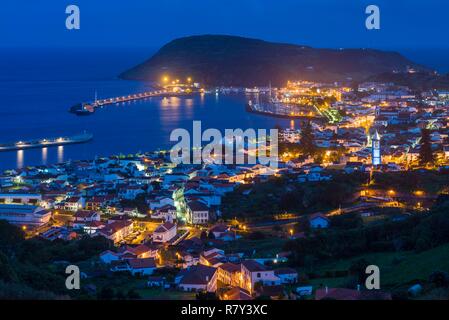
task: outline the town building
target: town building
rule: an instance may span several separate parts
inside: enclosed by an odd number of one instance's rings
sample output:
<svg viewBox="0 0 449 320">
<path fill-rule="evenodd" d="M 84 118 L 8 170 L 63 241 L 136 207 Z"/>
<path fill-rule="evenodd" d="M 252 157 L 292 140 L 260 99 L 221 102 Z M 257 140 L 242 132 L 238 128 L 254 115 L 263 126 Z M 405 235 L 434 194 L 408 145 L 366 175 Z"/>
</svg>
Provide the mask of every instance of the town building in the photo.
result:
<svg viewBox="0 0 449 320">
<path fill-rule="evenodd" d="M 5 220 L 12 224 L 23 226 L 41 226 L 46 224 L 49 222 L 52 215 L 51 211 L 37 206 L 32 205 L 12 204 L 0 204 L 0 220 Z"/>
</svg>

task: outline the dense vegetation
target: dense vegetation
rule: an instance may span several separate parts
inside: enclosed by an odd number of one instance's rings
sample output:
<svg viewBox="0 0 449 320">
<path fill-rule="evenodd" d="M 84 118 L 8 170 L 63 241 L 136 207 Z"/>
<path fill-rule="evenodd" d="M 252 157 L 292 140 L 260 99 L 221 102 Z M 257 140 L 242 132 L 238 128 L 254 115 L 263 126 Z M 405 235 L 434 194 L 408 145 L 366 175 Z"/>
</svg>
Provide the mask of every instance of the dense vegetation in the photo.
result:
<svg viewBox="0 0 449 320">
<path fill-rule="evenodd" d="M 437 203 L 430 212 L 411 215 L 407 219 L 397 221 L 391 220 L 384 223 L 367 226 L 362 225 L 344 230 L 339 229 L 335 230 L 331 229 L 324 232 L 319 232 L 309 237 L 295 240 L 286 244 L 285 249 L 291 250 L 294 254 L 293 264 L 299 266 L 303 266 L 309 261 L 322 261 L 352 257 L 363 254 L 375 252 L 396 251 L 402 251 L 413 250 L 419 252 L 431 249 L 444 244 L 449 243 L 449 200 L 441 203 Z"/>
<path fill-rule="evenodd" d="M 250 186 L 246 185 L 242 185 L 223 199 L 223 214 L 225 218 L 241 217 L 245 219 L 265 218 L 269 218 L 276 214 L 288 212 L 301 214 L 333 209 L 348 202 L 352 201 L 362 183 L 366 182 L 367 177 L 363 174 L 355 174 L 347 175 L 334 173 L 334 178 L 330 181 L 299 183 L 289 177 L 274 178 L 265 183 Z M 249 194 L 245 193 L 249 190 Z"/>
<path fill-rule="evenodd" d="M 408 86 L 410 88 L 414 90 L 421 91 L 434 89 L 445 90 L 449 89 L 449 74 L 445 74 L 441 75 L 433 73 L 425 73 L 421 72 L 413 73 L 394 73 L 388 72 L 373 76 L 368 79 L 369 81 L 386 82 L 392 82 L 398 85 Z"/>
<path fill-rule="evenodd" d="M 42 299 L 63 298 L 70 294 L 75 295 L 80 292 L 69 292 L 65 286 L 66 275 L 64 266 L 70 263 L 77 264 L 97 255 L 112 246 L 110 241 L 102 237 L 93 238 L 85 237 L 75 241 L 68 242 L 56 240 L 52 242 L 38 238 L 25 239 L 22 230 L 0 219 L 0 299 Z"/>
</svg>

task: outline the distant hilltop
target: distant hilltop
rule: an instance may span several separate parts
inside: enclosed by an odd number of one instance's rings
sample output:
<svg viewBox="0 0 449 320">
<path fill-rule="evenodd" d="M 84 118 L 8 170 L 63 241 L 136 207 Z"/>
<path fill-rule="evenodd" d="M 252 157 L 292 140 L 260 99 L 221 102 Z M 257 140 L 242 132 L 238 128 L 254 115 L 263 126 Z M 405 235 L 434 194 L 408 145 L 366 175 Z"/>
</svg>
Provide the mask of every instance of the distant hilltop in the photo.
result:
<svg viewBox="0 0 449 320">
<path fill-rule="evenodd" d="M 164 77 L 183 79 L 189 77 L 203 84 L 217 86 L 265 86 L 270 82 L 274 85 L 283 85 L 289 80 L 305 80 L 329 82 L 333 81 L 354 80 L 359 81 L 383 73 L 412 71 L 429 72 L 430 70 L 409 60 L 397 52 L 384 51 L 371 49 L 323 49 L 291 44 L 275 43 L 242 37 L 221 35 L 201 35 L 181 38 L 172 41 L 165 45 L 151 58 L 139 65 L 122 73 L 120 77 L 124 79 L 154 81 L 160 81 Z"/>
</svg>

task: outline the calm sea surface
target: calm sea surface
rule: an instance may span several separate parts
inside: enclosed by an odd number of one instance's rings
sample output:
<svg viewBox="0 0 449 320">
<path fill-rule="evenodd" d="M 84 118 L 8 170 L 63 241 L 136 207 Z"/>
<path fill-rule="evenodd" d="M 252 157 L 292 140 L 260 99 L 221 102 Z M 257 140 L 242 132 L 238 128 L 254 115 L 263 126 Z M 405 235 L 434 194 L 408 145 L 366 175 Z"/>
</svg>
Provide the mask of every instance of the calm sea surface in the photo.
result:
<svg viewBox="0 0 449 320">
<path fill-rule="evenodd" d="M 93 100 L 96 90 L 99 98 L 139 92 L 149 88 L 149 84 L 138 82 L 118 80 L 116 76 L 122 71 L 143 61 L 151 55 L 151 50 L 108 50 L 104 49 L 98 50 L 31 50 L 23 49 L 19 50 L 1 50 L 0 55 L 0 143 L 22 140 L 79 134 L 85 130 L 94 134 L 94 140 L 84 144 L 9 152 L 0 152 L 0 171 L 24 166 L 56 163 L 70 159 L 90 159 L 95 157 L 121 153 L 125 154 L 171 147 L 174 143 L 169 141 L 170 132 L 176 128 L 192 129 L 192 120 L 202 120 L 203 129 L 216 128 L 223 130 L 227 128 L 271 128 L 277 124 L 286 126 L 291 124 L 288 120 L 274 119 L 246 113 L 244 107 L 246 97 L 235 95 L 217 95 L 213 94 L 184 98 L 152 98 L 119 105 L 109 106 L 97 111 L 94 115 L 83 117 L 76 116 L 68 112 L 69 107 L 82 101 Z M 405 54 L 417 62 L 429 65 L 443 72 L 449 71 L 447 57 L 447 53 L 435 52 L 411 51 Z"/>
<path fill-rule="evenodd" d="M 177 127 L 192 130 L 192 120 L 201 120 L 203 129 L 216 128 L 223 130 L 227 128 L 272 128 L 275 124 L 289 125 L 289 120 L 275 119 L 245 113 L 245 96 L 207 94 L 203 97 L 199 96 L 180 98 L 154 98 L 105 107 L 91 116 L 79 117 L 68 112 L 68 108 L 78 102 L 92 100 L 96 90 L 99 98 L 103 98 L 144 91 L 150 87 L 147 83 L 118 80 L 115 76 L 127 68 L 144 60 L 150 54 L 146 51 L 109 51 L 77 52 L 53 51 L 23 52 L 19 53 L 9 52 L 0 54 L 0 142 L 7 142 L 39 138 L 78 134 L 86 130 L 94 135 L 94 139 L 89 143 L 22 151 L 0 152 L 0 170 L 26 166 L 56 163 L 70 159 L 91 159 L 95 157 L 121 153 L 125 154 L 167 148 L 173 145 L 169 140 L 170 132 Z"/>
</svg>

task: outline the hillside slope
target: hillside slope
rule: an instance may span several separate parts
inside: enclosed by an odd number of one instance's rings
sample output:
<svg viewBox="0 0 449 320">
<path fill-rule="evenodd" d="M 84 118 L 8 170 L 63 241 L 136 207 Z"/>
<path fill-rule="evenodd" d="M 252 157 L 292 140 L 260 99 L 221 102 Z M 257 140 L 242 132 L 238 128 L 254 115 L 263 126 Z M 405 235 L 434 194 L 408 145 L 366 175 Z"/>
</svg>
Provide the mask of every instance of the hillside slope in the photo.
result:
<svg viewBox="0 0 449 320">
<path fill-rule="evenodd" d="M 164 46 L 151 58 L 139 65 L 122 73 L 120 77 L 124 79 L 159 81 L 165 75 L 175 78 L 184 79 L 189 76 L 196 81 L 209 85 L 229 85 L 240 86 L 267 85 L 270 81 L 274 85 L 282 85 L 289 80 L 298 79 L 322 81 L 332 81 L 352 79 L 359 80 L 382 73 L 396 71 L 405 71 L 409 67 L 424 71 L 429 70 L 412 62 L 398 53 L 367 49 L 319 49 L 310 47 L 287 44 L 275 43 L 241 37 L 217 35 L 204 35 L 187 37 L 174 40 Z"/>
</svg>

